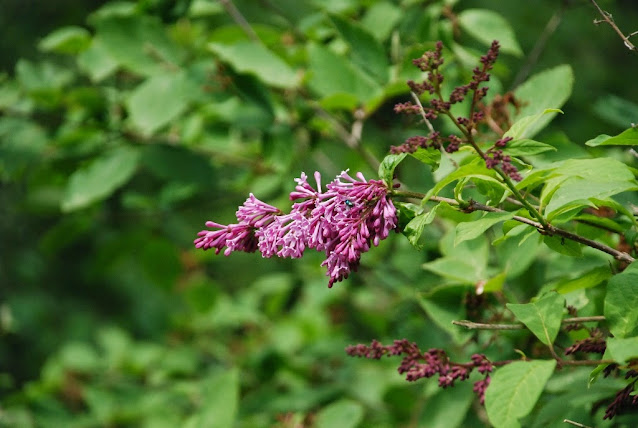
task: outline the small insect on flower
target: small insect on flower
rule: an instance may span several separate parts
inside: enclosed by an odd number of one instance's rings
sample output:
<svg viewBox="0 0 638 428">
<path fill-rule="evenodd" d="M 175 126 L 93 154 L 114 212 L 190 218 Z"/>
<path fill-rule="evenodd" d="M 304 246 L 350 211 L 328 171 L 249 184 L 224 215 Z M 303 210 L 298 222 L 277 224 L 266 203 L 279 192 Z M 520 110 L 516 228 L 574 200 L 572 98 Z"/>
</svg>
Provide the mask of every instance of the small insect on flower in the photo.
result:
<svg viewBox="0 0 638 428">
<path fill-rule="evenodd" d="M 348 199 L 347 198 L 344 202 L 345 204 L 348 208 L 352 208 L 354 206 L 353 202 Z"/>
</svg>

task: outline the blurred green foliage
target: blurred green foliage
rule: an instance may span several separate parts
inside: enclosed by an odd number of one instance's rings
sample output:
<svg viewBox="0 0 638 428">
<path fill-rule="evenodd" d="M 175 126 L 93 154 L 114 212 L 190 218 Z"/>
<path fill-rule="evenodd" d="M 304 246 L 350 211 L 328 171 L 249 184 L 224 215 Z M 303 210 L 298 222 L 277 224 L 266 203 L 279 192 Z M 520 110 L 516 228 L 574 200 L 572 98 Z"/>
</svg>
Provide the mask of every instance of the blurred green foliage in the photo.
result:
<svg viewBox="0 0 638 428">
<path fill-rule="evenodd" d="M 486 416 L 474 410 L 470 384 L 447 391 L 436 389 L 436 379 L 408 384 L 396 372 L 396 360 L 372 362 L 347 358 L 342 350 L 350 343 L 407 338 L 430 347 L 444 347 L 454 357 L 463 358 L 469 352 L 486 352 L 449 322 L 467 315 L 458 303 L 469 285 L 436 288 L 451 270 L 440 265 L 452 259 L 471 259 L 477 246 L 488 248 L 484 237 L 460 244 L 451 256 L 454 228 L 445 222 L 426 229 L 421 253 L 397 234 L 363 257 L 359 273 L 329 291 L 319 256 L 309 255 L 302 260 L 263 260 L 257 255 L 234 254 L 228 258 L 194 250 L 191 243 L 207 218 L 228 223 L 249 192 L 284 209 L 295 177 L 318 170 L 328 178 L 347 168 L 373 178 L 377 170 L 370 159 L 382 159 L 389 147 L 420 131 L 419 126 L 393 114 L 393 104 L 408 99 L 406 80 L 420 77 L 409 61 L 442 39 L 456 54 L 448 70 L 455 81 L 466 79 L 489 40 L 498 35 L 506 48 L 493 76 L 490 95 L 508 90 L 550 18 L 561 6 L 550 0 L 522 6 L 519 2 L 315 0 L 237 1 L 232 3 L 203 0 L 110 1 L 81 21 L 90 3 L 72 3 L 53 31 L 38 41 L 39 55 L 19 40 L 47 28 L 33 14 L 20 31 L 0 20 L 9 50 L 25 56 L 0 81 L 0 341 L 0 426 L 292 427 L 484 426 Z M 528 74 L 568 62 L 575 72 L 573 96 L 545 133 L 554 145 L 563 144 L 573 158 L 583 154 L 582 143 L 604 132 L 615 135 L 637 120 L 638 87 L 631 85 L 638 65 L 609 27 L 591 25 L 596 15 L 586 1 L 567 2 L 561 22 Z M 565 281 L 607 261 L 595 254 L 568 261 L 550 256 L 528 269 L 539 244 L 531 240 L 497 247 L 501 261 L 474 259 L 468 269 L 496 273 L 509 264 L 513 301 L 534 295 L 544 283 Z M 436 177 L 418 162 L 406 161 L 400 177 L 407 186 L 432 186 Z M 610 379 L 585 402 L 574 397 L 566 412 L 600 412 L 590 404 L 613 395 L 618 385 Z M 622 28 L 633 32 L 638 12 L 632 2 L 606 2 Z M 515 333 L 495 340 L 489 351 L 499 358 L 516 358 L 510 344 L 526 348 L 525 337 Z M 535 422 L 538 426 L 566 415 L 548 405 Z M 352 126 L 363 117 L 362 145 L 348 140 Z M 478 29 L 476 9 L 486 7 L 494 21 Z M 571 297 L 594 302 L 584 310 L 595 312 L 597 288 Z M 561 398 L 570 393 L 557 384 L 550 392 Z M 587 379 L 586 369 L 571 376 Z M 1 6 L 18 10 L 18 1 Z"/>
</svg>

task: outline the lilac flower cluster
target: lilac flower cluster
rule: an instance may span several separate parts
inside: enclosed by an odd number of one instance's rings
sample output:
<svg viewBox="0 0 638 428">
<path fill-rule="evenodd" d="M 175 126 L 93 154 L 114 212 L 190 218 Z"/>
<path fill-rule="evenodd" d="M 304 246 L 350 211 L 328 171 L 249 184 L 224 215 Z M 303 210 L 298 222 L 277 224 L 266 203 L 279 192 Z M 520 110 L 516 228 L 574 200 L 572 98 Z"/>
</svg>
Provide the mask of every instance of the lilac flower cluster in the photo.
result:
<svg viewBox="0 0 638 428">
<path fill-rule="evenodd" d="M 346 353 L 351 356 L 363 357 L 371 359 L 380 359 L 383 355 L 392 356 L 404 356 L 397 370 L 401 374 L 406 374 L 406 380 L 411 382 L 423 378 L 429 378 L 438 374 L 438 383 L 441 388 L 453 387 L 456 380 L 463 381 L 468 379 L 474 367 L 478 372 L 485 375 L 484 379 L 476 382 L 473 389 L 483 405 L 485 391 L 490 381 L 489 373 L 494 369 L 492 364 L 483 354 L 472 354 L 470 363 L 463 364 L 451 362 L 443 349 L 431 349 L 423 353 L 415 343 L 411 343 L 406 339 L 401 340 L 395 340 L 393 344 L 385 346 L 374 339 L 369 346 L 361 344 L 346 347 Z"/>
<path fill-rule="evenodd" d="M 207 249 L 214 248 L 217 255 L 223 250 L 226 256 L 235 251 L 254 252 L 258 249 L 264 257 L 300 258 L 307 247 L 327 254 L 322 266 L 326 266 L 329 286 L 348 277 L 349 273 L 357 270 L 361 255 L 387 237 L 390 231 L 397 227 L 397 211 L 390 198 L 390 190 L 382 180 L 366 180 L 360 172 L 353 178 L 345 170 L 322 191 L 320 174 L 315 172 L 316 189 L 311 186 L 305 173 L 301 174 L 294 191 L 290 193 L 290 200 L 294 202 L 290 213 L 286 214 L 274 207 L 259 200 L 252 193 L 236 214 L 238 223 L 225 225 L 209 221 L 205 223 L 209 230 L 201 230 L 194 242 L 196 248 Z"/>
<path fill-rule="evenodd" d="M 411 81 L 406 82 L 415 95 L 420 96 L 426 92 L 430 95 L 429 106 L 425 107 L 410 102 L 395 104 L 395 112 L 415 115 L 419 115 L 428 120 L 436 119 L 440 115 L 448 116 L 462 133 L 461 137 L 453 134 L 444 137 L 437 131 L 432 131 L 428 136 L 416 136 L 410 137 L 401 145 L 391 147 L 391 153 L 413 153 L 421 148 L 434 148 L 451 153 L 459 150 L 461 144 L 472 144 L 483 157 L 488 168 L 500 167 L 502 171 L 513 179 L 518 180 L 522 178 L 515 167 L 511 163 L 510 157 L 503 154 L 502 149 L 509 140 L 505 139 L 498 140 L 492 148 L 485 153 L 481 152 L 474 143 L 473 135 L 479 123 L 485 121 L 485 113 L 482 109 L 481 101 L 486 95 L 489 87 L 481 85 L 490 80 L 490 72 L 498 57 L 500 46 L 497 41 L 492 42 L 488 52 L 480 58 L 481 65 L 474 68 L 469 83 L 455 87 L 448 98 L 443 98 L 441 87 L 444 77 L 440 69 L 444 62 L 442 55 L 443 44 L 439 41 L 435 46 L 435 50 L 426 52 L 419 58 L 413 60 L 413 64 L 428 75 L 422 83 Z M 468 117 L 454 117 L 450 110 L 452 105 L 463 102 L 468 95 L 471 95 L 471 103 Z"/>
</svg>

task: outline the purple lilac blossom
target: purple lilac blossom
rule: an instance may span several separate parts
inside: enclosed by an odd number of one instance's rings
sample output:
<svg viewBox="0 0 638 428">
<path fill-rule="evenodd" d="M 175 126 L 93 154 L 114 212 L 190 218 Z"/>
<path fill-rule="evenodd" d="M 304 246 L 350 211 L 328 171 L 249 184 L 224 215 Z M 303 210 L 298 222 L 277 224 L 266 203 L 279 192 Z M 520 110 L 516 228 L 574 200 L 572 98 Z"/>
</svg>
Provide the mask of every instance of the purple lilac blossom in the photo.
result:
<svg viewBox="0 0 638 428">
<path fill-rule="evenodd" d="M 227 226 L 208 221 L 206 226 L 217 230 L 202 230 L 195 241 L 196 248 L 210 249 L 215 247 L 217 255 L 225 247 L 225 256 L 234 251 L 255 252 L 258 248 L 263 257 L 300 258 L 307 247 L 326 253 L 326 259 L 321 265 L 327 267 L 329 286 L 348 277 L 350 272 L 357 269 L 362 254 L 370 249 L 371 245 L 377 246 L 397 225 L 396 209 L 389 196 L 389 189 L 382 180 L 367 180 L 360 172 L 353 178 L 344 171 L 322 191 L 320 174 L 315 172 L 316 189 L 311 186 L 305 173 L 301 174 L 294 191 L 290 193 L 290 200 L 294 202 L 290 214 L 284 214 L 276 208 L 261 201 L 251 195 L 236 213 L 238 223 Z"/>
</svg>

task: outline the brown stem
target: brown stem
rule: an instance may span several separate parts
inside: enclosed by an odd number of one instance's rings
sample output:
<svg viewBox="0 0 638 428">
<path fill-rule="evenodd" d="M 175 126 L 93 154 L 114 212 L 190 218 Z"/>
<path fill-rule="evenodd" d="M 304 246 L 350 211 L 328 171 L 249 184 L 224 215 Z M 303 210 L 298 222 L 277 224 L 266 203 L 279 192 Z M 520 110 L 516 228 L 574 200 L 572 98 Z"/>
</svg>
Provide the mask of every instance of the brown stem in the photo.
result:
<svg viewBox="0 0 638 428">
<path fill-rule="evenodd" d="M 520 216 L 513 216 L 513 220 L 529 225 L 537 229 L 540 233 L 550 236 L 559 236 L 593 248 L 613 256 L 617 260 L 629 263 L 636 261 L 630 254 L 615 249 L 606 245 L 554 226 L 550 224 L 544 225 L 539 222 Z M 461 208 L 466 212 L 480 211 L 493 212 L 508 212 L 508 211 L 495 207 L 482 204 L 475 201 L 469 201 L 469 203 Z M 423 199 L 426 195 L 421 193 L 415 192 L 394 190 L 393 195 L 419 199 Z M 437 202 L 446 202 L 451 205 L 460 206 L 459 202 L 453 199 L 432 196 L 429 200 Z"/>
<path fill-rule="evenodd" d="M 519 323 L 505 324 L 500 324 L 478 323 L 467 320 L 462 320 L 458 321 L 454 320 L 452 324 L 472 330 L 476 329 L 481 330 L 516 330 L 526 328 L 523 324 Z M 562 324 L 570 324 L 587 322 L 602 321 L 606 320 L 604 316 L 591 316 L 587 317 L 582 317 L 566 318 L 562 320 Z"/>
<path fill-rule="evenodd" d="M 629 39 L 634 33 L 632 33 L 629 37 L 624 35 L 624 34 L 615 23 L 612 16 L 609 12 L 602 10 L 595 0 L 591 0 L 594 5 L 597 9 L 603 18 L 603 21 L 599 21 L 595 20 L 594 23 L 605 22 L 610 25 L 623 41 L 625 46 L 631 51 L 638 53 L 638 49 L 636 47 Z"/>
<path fill-rule="evenodd" d="M 250 39 L 258 43 L 262 43 L 255 31 L 253 29 L 244 17 L 231 0 L 220 0 L 220 2 L 226 10 L 226 11 L 243 31 L 245 32 Z"/>
</svg>

